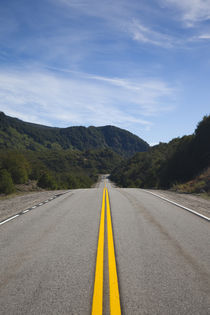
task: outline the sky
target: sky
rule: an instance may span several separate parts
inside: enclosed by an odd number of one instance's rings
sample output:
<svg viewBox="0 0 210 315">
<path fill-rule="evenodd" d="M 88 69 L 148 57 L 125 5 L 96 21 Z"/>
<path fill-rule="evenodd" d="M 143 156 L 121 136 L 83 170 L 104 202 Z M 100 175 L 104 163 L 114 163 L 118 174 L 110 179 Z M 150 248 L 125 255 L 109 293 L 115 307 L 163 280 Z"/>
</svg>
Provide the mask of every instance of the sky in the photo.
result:
<svg viewBox="0 0 210 315">
<path fill-rule="evenodd" d="M 96 126 L 113 125 L 126 129 L 139 136 L 152 145 L 162 142 L 168 142 L 173 138 L 193 133 L 197 124 L 204 116 L 210 114 L 210 0 L 50 0 L 0 0 L 0 110 L 6 114 L 26 121 L 58 127 L 79 126 Z"/>
</svg>

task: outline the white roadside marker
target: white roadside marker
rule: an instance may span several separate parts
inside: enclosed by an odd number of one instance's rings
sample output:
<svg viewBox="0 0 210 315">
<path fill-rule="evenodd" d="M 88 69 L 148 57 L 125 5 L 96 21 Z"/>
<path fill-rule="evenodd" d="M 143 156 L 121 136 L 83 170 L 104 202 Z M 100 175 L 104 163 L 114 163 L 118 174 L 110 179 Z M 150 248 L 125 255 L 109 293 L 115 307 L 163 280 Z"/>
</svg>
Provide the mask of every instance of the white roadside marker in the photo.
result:
<svg viewBox="0 0 210 315">
<path fill-rule="evenodd" d="M 24 211 L 22 212 L 25 213 L 29 212 L 29 209 L 28 209 Z"/>
<path fill-rule="evenodd" d="M 9 221 L 14 219 L 15 218 L 19 216 L 19 215 L 20 214 L 16 215 L 5 220 L 0 223 L 0 225 L 1 225 Z"/>
</svg>

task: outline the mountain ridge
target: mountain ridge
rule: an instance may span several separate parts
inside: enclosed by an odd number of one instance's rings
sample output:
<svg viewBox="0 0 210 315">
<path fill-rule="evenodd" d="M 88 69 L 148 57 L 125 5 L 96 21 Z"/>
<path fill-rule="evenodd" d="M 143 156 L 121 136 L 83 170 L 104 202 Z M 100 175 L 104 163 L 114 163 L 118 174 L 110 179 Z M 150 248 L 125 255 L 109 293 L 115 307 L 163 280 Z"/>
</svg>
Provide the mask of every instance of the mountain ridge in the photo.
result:
<svg viewBox="0 0 210 315">
<path fill-rule="evenodd" d="M 17 118 L 8 116 L 2 112 L 0 112 L 0 149 L 8 148 L 36 150 L 40 150 L 44 148 L 61 149 L 76 149 L 82 151 L 96 149 L 103 149 L 108 148 L 125 157 L 129 157 L 138 152 L 146 152 L 149 148 L 149 144 L 139 137 L 124 129 L 110 125 L 97 127 L 91 126 L 87 127 L 81 126 L 72 126 L 64 128 L 46 126 L 23 121 Z"/>
</svg>

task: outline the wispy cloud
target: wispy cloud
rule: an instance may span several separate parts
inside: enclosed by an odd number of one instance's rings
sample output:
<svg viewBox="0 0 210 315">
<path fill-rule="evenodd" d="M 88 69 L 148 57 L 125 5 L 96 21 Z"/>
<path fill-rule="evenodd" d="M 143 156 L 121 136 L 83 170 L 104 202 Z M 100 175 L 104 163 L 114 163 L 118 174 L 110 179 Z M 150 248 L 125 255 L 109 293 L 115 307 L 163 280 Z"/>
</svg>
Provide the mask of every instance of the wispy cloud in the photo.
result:
<svg viewBox="0 0 210 315">
<path fill-rule="evenodd" d="M 130 26 L 129 28 L 132 34 L 134 40 L 138 41 L 139 42 L 151 44 L 157 46 L 165 47 L 169 48 L 172 47 L 175 40 L 170 37 L 170 36 L 153 30 L 145 26 L 138 21 L 136 20 L 134 20 Z"/>
<path fill-rule="evenodd" d="M 158 48 L 168 49 L 186 47 L 188 44 L 196 39 L 195 34 L 189 34 L 183 33 L 183 25 L 178 26 L 179 30 L 177 33 L 171 30 L 169 24 L 165 27 L 155 28 L 155 25 L 161 25 L 160 21 L 164 18 L 163 10 L 157 6 L 155 11 L 150 5 L 149 7 L 147 1 L 142 0 L 141 2 L 135 0 L 131 3 L 124 0 L 121 1 L 117 0 L 115 1 L 99 2 L 95 0 L 80 1 L 60 0 L 56 3 L 66 7 L 66 14 L 74 14 L 80 17 L 89 18 L 94 21 L 98 26 L 94 31 L 96 37 L 98 36 L 103 38 L 105 33 L 108 32 L 111 40 L 111 38 L 117 40 L 122 37 L 125 41 L 130 39 L 144 46 L 155 46 Z M 181 1 L 177 0 L 159 0 L 159 2 L 164 8 L 169 7 L 170 10 L 165 13 L 172 17 L 174 12 L 172 8 L 176 8 L 176 18 L 183 20 L 185 25 L 191 26 L 197 21 L 208 19 L 210 12 L 210 5 L 200 0 L 185 0 Z M 144 14 L 146 11 L 150 18 L 145 18 Z M 89 37 L 93 31 L 89 29 Z M 98 29 L 100 33 L 96 33 Z M 56 0 L 50 0 L 54 2 Z"/>
<path fill-rule="evenodd" d="M 210 34 L 202 34 L 197 37 L 200 39 L 205 39 L 209 40 L 210 38 Z"/>
<path fill-rule="evenodd" d="M 179 11 L 181 15 L 181 19 L 185 22 L 187 26 L 193 26 L 197 22 L 205 21 L 210 19 L 210 2 L 207 0 L 163 0 L 160 1 L 164 4 L 166 4 L 171 5 L 177 8 Z"/>
<path fill-rule="evenodd" d="M 87 0 L 83 0 L 79 1 L 75 0 L 74 1 L 70 0 L 49 0 L 52 2 L 56 4 L 58 4 L 66 6 L 67 8 L 74 9 L 77 14 L 99 18 L 109 21 L 115 18 L 120 17 L 120 20 L 122 17 L 127 18 L 136 6 L 135 3 L 139 3 L 138 2 L 134 0 L 132 4 L 125 0 L 117 0 L 113 1 L 109 0 L 107 1 Z M 141 4 L 143 7 L 143 0 Z"/>
<path fill-rule="evenodd" d="M 143 13 L 145 7 L 149 12 L 148 4 L 144 1 L 138 2 L 140 1 L 132 1 L 132 3 L 124 0 L 118 1 L 120 0 L 112 1 L 100 2 L 95 0 L 81 1 L 59 0 L 59 3 L 66 6 L 68 10 L 69 9 L 74 10 L 80 15 L 88 16 L 99 19 L 101 23 L 106 23 L 106 28 L 112 29 L 112 36 L 119 36 L 119 33 L 123 34 L 130 37 L 135 41 L 140 43 L 153 45 L 161 47 L 166 48 L 172 47 L 175 39 L 171 37 L 167 34 L 155 31 L 151 26 L 150 23 L 144 23 L 139 21 L 139 17 L 145 18 Z"/>
<path fill-rule="evenodd" d="M 58 75 L 49 71 L 11 72 L 5 71 L 0 74 L 0 109 L 11 115 L 30 121 L 60 126 L 79 125 L 100 125 L 113 124 L 124 128 L 128 128 L 133 125 L 141 125 L 143 129 L 148 129 L 151 125 L 150 117 L 158 114 L 163 111 L 169 111 L 173 109 L 172 103 L 175 91 L 169 87 L 166 83 L 160 80 L 141 80 L 133 81 L 123 78 L 111 78 L 96 76 L 88 74 L 76 73 L 66 76 Z"/>
</svg>

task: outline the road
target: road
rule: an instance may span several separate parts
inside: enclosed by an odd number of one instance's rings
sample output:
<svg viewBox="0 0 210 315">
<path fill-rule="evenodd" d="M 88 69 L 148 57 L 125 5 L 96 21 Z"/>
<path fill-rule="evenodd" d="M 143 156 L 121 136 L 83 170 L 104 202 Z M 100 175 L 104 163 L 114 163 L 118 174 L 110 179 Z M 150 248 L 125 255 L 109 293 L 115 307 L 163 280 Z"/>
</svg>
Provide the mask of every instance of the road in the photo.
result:
<svg viewBox="0 0 210 315">
<path fill-rule="evenodd" d="M 199 217 L 139 189 L 126 189 L 114 188 L 107 179 L 102 181 L 97 188 L 73 190 L 59 197 L 0 226 L 0 314 L 91 314 L 96 271 L 96 261 L 99 237 L 99 228 L 101 220 L 102 198 L 105 180 L 108 191 L 111 213 L 117 275 L 121 310 L 122 314 L 197 314 L 210 315 L 210 223 Z M 109 247 L 106 235 L 108 221 L 105 212 L 103 264 L 103 314 L 109 314 L 110 301 L 109 296 L 109 277 L 111 273 L 107 254 Z"/>
</svg>

